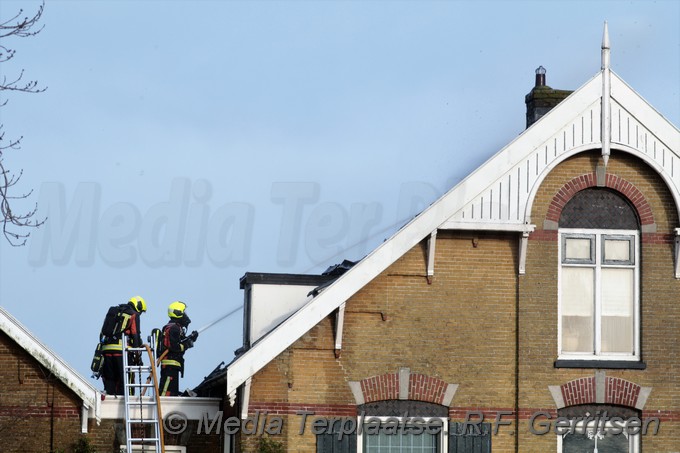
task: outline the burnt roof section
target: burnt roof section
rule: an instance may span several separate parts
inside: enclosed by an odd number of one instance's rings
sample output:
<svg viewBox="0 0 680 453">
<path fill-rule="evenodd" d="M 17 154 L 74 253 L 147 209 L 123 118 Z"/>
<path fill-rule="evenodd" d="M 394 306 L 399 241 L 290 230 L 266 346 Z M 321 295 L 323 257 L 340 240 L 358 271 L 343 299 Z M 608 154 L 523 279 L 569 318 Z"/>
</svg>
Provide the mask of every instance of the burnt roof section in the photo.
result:
<svg viewBox="0 0 680 453">
<path fill-rule="evenodd" d="M 284 285 L 317 286 L 322 284 L 334 278 L 334 275 L 291 274 L 273 273 L 260 273 L 246 272 L 240 280 L 240 289 L 244 289 L 246 285 L 259 284 Z"/>
<path fill-rule="evenodd" d="M 335 276 L 339 276 L 343 274 L 348 270 L 352 268 L 357 262 L 350 261 L 345 259 L 340 263 L 329 267 L 321 274 L 324 275 Z"/>
<path fill-rule="evenodd" d="M 333 265 L 326 269 L 322 275 L 332 276 L 333 278 L 315 288 L 307 294 L 315 297 L 322 291 L 333 283 L 338 277 L 342 275 L 354 266 L 357 262 L 347 260 L 343 260 L 343 262 L 339 264 Z"/>
</svg>

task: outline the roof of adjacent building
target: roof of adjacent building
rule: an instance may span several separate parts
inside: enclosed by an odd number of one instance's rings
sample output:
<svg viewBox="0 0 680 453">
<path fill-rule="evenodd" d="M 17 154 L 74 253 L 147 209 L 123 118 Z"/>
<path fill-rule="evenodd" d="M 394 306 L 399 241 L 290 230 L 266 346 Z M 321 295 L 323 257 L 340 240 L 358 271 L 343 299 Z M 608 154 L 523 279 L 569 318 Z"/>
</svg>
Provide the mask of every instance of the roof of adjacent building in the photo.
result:
<svg viewBox="0 0 680 453">
<path fill-rule="evenodd" d="M 82 400 L 84 406 L 94 412 L 100 399 L 100 392 L 61 358 L 36 337 L 4 308 L 0 306 L 0 330 L 15 342 L 51 373 L 62 382 Z"/>
</svg>

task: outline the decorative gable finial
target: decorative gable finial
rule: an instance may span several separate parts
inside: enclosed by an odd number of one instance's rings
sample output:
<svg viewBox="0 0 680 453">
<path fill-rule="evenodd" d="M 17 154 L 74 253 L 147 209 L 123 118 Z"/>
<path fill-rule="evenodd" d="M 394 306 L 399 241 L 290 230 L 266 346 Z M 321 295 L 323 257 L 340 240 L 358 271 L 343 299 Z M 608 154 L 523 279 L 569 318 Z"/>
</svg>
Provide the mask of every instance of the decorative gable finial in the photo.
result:
<svg viewBox="0 0 680 453">
<path fill-rule="evenodd" d="M 605 21 L 603 35 L 601 50 L 602 60 L 601 66 L 602 76 L 601 116 L 601 136 L 602 154 L 605 170 L 610 156 L 611 133 L 610 116 L 610 92 L 611 82 L 610 59 L 610 47 L 607 21 Z"/>
<path fill-rule="evenodd" d="M 606 21 L 604 23 L 604 28 L 601 48 L 602 50 L 602 58 L 601 69 L 610 69 L 610 46 L 608 30 L 608 25 Z"/>
</svg>

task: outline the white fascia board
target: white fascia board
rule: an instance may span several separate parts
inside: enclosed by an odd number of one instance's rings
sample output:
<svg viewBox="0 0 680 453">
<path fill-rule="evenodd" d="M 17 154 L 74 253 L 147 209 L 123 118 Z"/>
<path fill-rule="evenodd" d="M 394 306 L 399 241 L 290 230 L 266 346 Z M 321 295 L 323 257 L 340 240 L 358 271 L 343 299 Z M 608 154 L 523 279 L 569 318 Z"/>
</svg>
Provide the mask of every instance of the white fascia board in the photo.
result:
<svg viewBox="0 0 680 453">
<path fill-rule="evenodd" d="M 612 97 L 663 143 L 676 155 L 680 155 L 680 130 L 668 120 L 642 97 L 620 78 L 616 74 L 612 72 L 611 88 L 612 92 Z"/>
<path fill-rule="evenodd" d="M 527 232 L 532 232 L 536 229 L 534 224 L 516 223 L 501 223 L 479 222 L 470 222 L 452 221 L 450 220 L 443 223 L 439 228 L 441 230 L 463 230 L 486 231 L 497 231 L 520 232 L 524 233 Z"/>
<path fill-rule="evenodd" d="M 210 419 L 214 419 L 221 408 L 221 399 L 218 398 L 167 396 L 160 397 L 161 403 L 161 412 L 164 418 L 168 415 L 174 413 L 180 413 L 185 416 L 187 420 L 200 420 L 207 416 Z M 117 397 L 109 395 L 101 403 L 101 419 L 107 419 L 112 420 L 125 419 L 124 396 Z M 156 410 L 154 405 L 144 405 L 145 412 L 144 416 L 148 418 L 154 417 L 152 411 Z M 144 401 L 152 402 L 154 397 L 143 397 Z M 138 401 L 132 397 L 131 402 Z"/>
<path fill-rule="evenodd" d="M 597 74 L 514 140 L 494 155 L 490 159 L 417 216 L 318 295 L 227 367 L 226 394 L 231 393 L 312 328 L 422 240 L 443 224 L 456 212 L 472 200 L 493 181 L 499 178 L 577 116 L 601 97 L 601 73 Z"/>
<path fill-rule="evenodd" d="M 100 393 L 89 382 L 73 369 L 62 359 L 39 340 L 25 327 L 2 307 L 0 307 L 0 329 L 16 342 L 23 349 L 75 393 L 92 412 L 95 406 L 96 401 L 99 397 Z"/>
</svg>

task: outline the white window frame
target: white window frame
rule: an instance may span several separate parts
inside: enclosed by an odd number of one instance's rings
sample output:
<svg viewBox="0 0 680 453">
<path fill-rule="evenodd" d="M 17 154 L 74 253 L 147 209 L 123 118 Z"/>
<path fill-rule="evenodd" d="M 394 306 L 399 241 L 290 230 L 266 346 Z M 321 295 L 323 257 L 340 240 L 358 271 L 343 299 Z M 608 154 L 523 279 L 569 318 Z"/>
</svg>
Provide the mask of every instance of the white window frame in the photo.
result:
<svg viewBox="0 0 680 453">
<path fill-rule="evenodd" d="M 448 441 L 449 419 L 445 417 L 426 417 L 410 416 L 407 418 L 412 419 L 416 418 L 421 419 L 426 423 L 436 419 L 441 421 L 442 428 L 438 435 L 438 449 L 439 453 L 444 453 L 448 452 Z M 389 420 L 398 420 L 400 423 L 405 417 L 391 416 L 364 416 L 357 418 L 357 424 L 373 420 L 380 420 L 381 425 Z M 365 426 L 362 426 L 360 431 L 359 429 L 357 433 L 357 448 L 356 453 L 364 453 L 364 448 L 363 444 L 365 432 Z"/>
<path fill-rule="evenodd" d="M 558 238 L 558 358 L 562 360 L 617 360 L 640 361 L 640 243 L 639 230 L 585 229 L 559 228 Z M 633 342 L 634 350 L 633 354 L 627 353 L 601 352 L 601 312 L 600 281 L 601 269 L 611 267 L 622 268 L 634 268 L 634 273 Z M 564 267 L 586 267 L 595 269 L 595 285 L 594 290 L 595 298 L 594 321 L 595 325 L 594 332 L 594 353 L 562 352 L 562 271 Z M 632 237 L 634 242 L 632 246 L 633 264 L 623 264 L 603 263 L 603 243 L 602 238 L 607 236 L 612 237 Z M 563 257 L 564 239 L 567 237 L 594 237 L 594 247 L 593 254 L 594 264 L 580 264 L 576 262 L 564 262 Z"/>
<path fill-rule="evenodd" d="M 186 446 L 170 445 L 165 445 L 164 448 L 165 453 L 186 453 Z M 155 451 L 155 445 L 145 445 L 143 449 L 141 445 L 132 445 L 132 453 L 139 452 L 151 452 Z M 126 453 L 127 449 L 126 445 L 120 445 L 120 453 Z"/>
<path fill-rule="evenodd" d="M 640 434 L 629 434 L 628 437 L 629 444 L 627 453 L 640 453 Z M 556 433 L 557 443 L 557 453 L 563 453 L 563 434 Z M 576 433 L 582 433 L 584 428 L 583 421 L 578 421 L 574 429 Z M 605 430 L 614 428 L 613 424 L 609 421 L 607 421 L 604 426 Z M 587 424 L 594 426 L 591 428 L 594 432 L 596 421 L 592 421 Z M 574 426 L 575 421 L 572 421 L 571 426 Z M 565 431 L 570 429 L 572 428 L 565 428 Z M 619 435 L 626 435 L 622 433 Z"/>
</svg>

